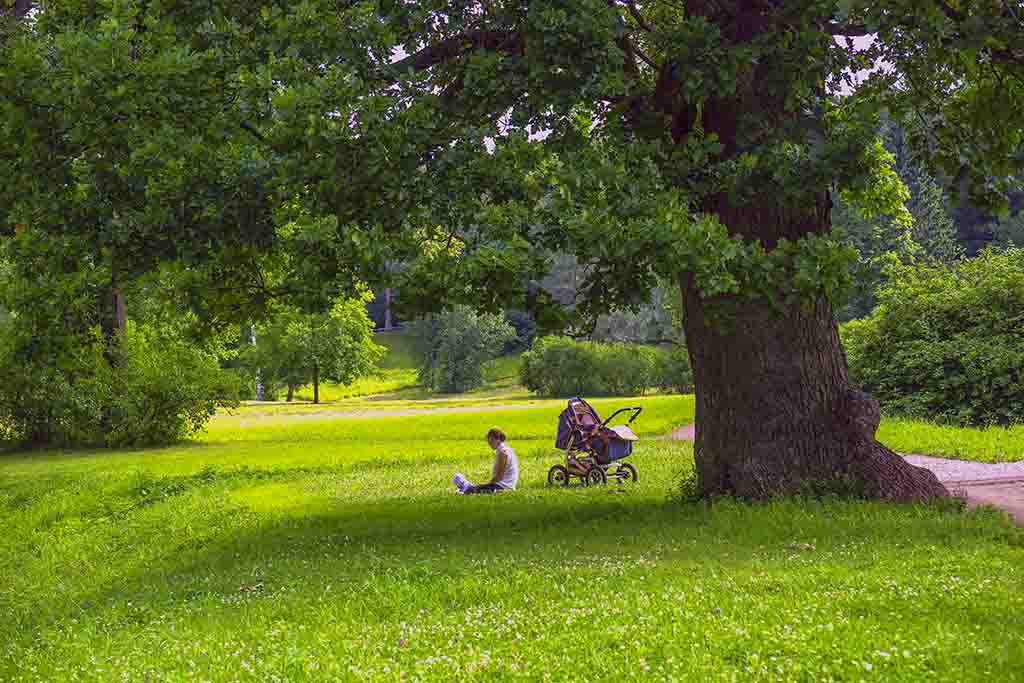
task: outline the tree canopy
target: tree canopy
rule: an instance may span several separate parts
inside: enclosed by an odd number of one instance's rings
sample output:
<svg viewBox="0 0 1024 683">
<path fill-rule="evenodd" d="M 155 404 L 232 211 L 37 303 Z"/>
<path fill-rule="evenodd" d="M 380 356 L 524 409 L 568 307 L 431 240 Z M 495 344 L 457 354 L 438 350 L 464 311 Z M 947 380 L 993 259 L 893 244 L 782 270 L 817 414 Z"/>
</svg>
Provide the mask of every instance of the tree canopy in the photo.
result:
<svg viewBox="0 0 1024 683">
<path fill-rule="evenodd" d="M 805 203 L 807 189 L 832 184 L 868 192 L 878 158 L 871 127 L 879 110 L 922 120 L 921 155 L 984 201 L 999 203 L 1000 179 L 1021 170 L 1021 12 L 1011 3 L 906 2 L 608 2 L 339 2 L 309 0 L 301 3 L 155 2 L 44 3 L 6 36 L 1 70 L 4 179 L 0 208 L 1 229 L 79 238 L 78 250 L 109 261 L 125 277 L 164 259 L 217 263 L 253 295 L 290 291 L 322 303 L 357 279 L 378 280 L 386 256 L 417 263 L 407 273 L 407 302 L 484 298 L 486 303 L 538 295 L 529 282 L 543 271 L 544 249 L 569 246 L 591 265 L 587 295 L 597 308 L 634 301 L 653 267 L 707 269 L 707 286 L 733 290 L 748 262 L 692 215 L 743 193 Z M 253 275 L 272 246 L 288 265 L 274 284 Z M 775 229 L 755 240 L 766 248 L 807 235 Z M 759 98 L 755 107 L 725 106 L 739 96 Z M 17 2 L 10 11 L 24 13 L 31 3 Z"/>
<path fill-rule="evenodd" d="M 319 402 L 319 382 L 325 379 L 348 385 L 358 378 L 371 374 L 376 368 L 376 364 L 384 354 L 384 348 L 373 341 L 373 324 L 366 314 L 365 305 L 370 297 L 366 295 L 337 301 L 329 311 L 322 313 L 304 313 L 292 307 L 279 307 L 266 323 L 256 326 L 256 343 L 245 352 L 247 364 L 259 370 L 263 381 L 283 384 L 287 389 L 288 400 L 292 399 L 294 390 L 310 383 L 314 384 L 314 402 Z"/>
</svg>

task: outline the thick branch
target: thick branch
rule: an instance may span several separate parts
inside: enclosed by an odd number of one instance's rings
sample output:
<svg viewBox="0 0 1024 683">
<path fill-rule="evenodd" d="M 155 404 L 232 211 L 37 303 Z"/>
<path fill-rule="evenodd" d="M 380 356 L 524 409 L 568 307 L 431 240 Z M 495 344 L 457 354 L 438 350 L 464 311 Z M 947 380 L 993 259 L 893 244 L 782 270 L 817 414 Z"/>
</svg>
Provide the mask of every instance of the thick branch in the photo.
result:
<svg viewBox="0 0 1024 683">
<path fill-rule="evenodd" d="M 660 70 L 657 64 L 638 47 L 634 45 L 633 48 L 636 55 L 638 57 L 656 71 Z"/>
<path fill-rule="evenodd" d="M 832 36 L 849 37 L 859 37 L 871 35 L 873 32 L 863 25 L 847 25 L 831 23 L 825 26 L 825 32 Z"/>
<path fill-rule="evenodd" d="M 675 110 L 675 98 L 680 91 L 681 85 L 674 60 L 668 60 L 662 65 L 653 96 L 655 104 L 661 112 L 672 114 Z"/>
<path fill-rule="evenodd" d="M 390 65 L 389 69 L 400 71 L 408 70 L 423 71 L 477 49 L 483 49 L 521 55 L 523 51 L 523 41 L 519 33 L 512 31 L 480 30 L 460 34 L 424 48 Z"/>
</svg>

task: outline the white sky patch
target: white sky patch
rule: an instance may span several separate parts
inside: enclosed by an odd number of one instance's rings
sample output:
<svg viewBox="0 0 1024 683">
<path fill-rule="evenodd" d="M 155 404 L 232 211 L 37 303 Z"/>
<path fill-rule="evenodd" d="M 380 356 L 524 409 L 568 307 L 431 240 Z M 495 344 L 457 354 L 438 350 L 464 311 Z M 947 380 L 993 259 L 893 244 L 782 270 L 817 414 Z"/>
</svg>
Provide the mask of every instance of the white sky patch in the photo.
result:
<svg viewBox="0 0 1024 683">
<path fill-rule="evenodd" d="M 891 70 L 892 64 L 885 62 L 878 62 L 870 69 L 861 70 L 853 73 L 845 72 L 849 76 L 852 83 L 852 87 L 855 88 L 869 78 L 873 73 L 884 72 Z M 861 52 L 870 48 L 874 43 L 877 38 L 873 35 L 852 37 L 853 48 L 855 52 Z M 836 36 L 833 40 L 841 47 L 846 50 L 848 37 L 842 36 Z M 844 82 L 839 88 L 839 93 L 846 96 L 852 92 L 851 85 Z"/>
</svg>

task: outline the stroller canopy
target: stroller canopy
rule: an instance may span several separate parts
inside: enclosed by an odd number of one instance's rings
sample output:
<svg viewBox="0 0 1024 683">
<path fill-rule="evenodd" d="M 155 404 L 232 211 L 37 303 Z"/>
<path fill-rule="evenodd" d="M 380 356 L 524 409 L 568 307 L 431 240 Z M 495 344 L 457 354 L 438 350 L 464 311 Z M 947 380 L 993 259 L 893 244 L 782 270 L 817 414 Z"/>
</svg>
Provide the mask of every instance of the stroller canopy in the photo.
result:
<svg viewBox="0 0 1024 683">
<path fill-rule="evenodd" d="M 564 451 L 571 448 L 593 453 L 599 462 L 603 464 L 626 457 L 632 453 L 632 442 L 639 438 L 626 426 L 606 427 L 593 407 L 582 398 L 573 397 L 560 415 L 555 447 Z"/>
<path fill-rule="evenodd" d="M 595 409 L 584 400 L 578 397 L 573 397 L 568 402 L 567 408 L 560 413 L 556 441 L 556 448 L 563 449 L 568 448 L 573 440 L 579 441 L 578 427 L 588 432 L 592 431 L 602 423 Z M 574 430 L 577 434 L 574 440 Z"/>
</svg>

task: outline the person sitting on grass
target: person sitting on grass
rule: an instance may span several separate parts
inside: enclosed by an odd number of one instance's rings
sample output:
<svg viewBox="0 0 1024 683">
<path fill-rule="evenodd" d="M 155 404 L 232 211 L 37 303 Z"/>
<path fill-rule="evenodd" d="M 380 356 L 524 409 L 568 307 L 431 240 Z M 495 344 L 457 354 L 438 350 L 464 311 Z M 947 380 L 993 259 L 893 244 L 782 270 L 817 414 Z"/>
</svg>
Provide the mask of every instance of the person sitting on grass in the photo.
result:
<svg viewBox="0 0 1024 683">
<path fill-rule="evenodd" d="M 519 470 L 517 457 L 514 451 L 506 442 L 506 436 L 502 430 L 493 427 L 487 434 L 486 439 L 491 448 L 495 450 L 495 459 L 493 467 L 491 480 L 486 484 L 476 485 L 469 481 L 459 472 L 454 475 L 452 481 L 461 494 L 471 494 L 494 493 L 506 490 L 514 490 L 517 486 Z"/>
</svg>

